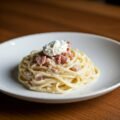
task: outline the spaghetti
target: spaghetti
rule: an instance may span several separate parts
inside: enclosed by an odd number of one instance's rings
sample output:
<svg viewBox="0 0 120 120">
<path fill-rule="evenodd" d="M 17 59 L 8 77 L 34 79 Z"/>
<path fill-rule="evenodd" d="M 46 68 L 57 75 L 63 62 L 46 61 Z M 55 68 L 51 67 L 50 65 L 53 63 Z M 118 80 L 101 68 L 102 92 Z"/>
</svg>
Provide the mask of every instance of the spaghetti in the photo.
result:
<svg viewBox="0 0 120 120">
<path fill-rule="evenodd" d="M 100 73 L 100 71 L 99 70 L 87 56 L 87 55 L 80 51 L 76 49 L 69 48 L 66 53 L 62 53 L 61 55 L 51 56 L 46 56 L 43 52 L 43 51 L 32 52 L 31 54 L 23 58 L 23 59 L 19 65 L 19 75 L 18 77 L 20 82 L 29 89 L 37 91 L 53 93 L 62 93 L 78 88 L 82 84 L 87 83 L 98 78 Z"/>
</svg>

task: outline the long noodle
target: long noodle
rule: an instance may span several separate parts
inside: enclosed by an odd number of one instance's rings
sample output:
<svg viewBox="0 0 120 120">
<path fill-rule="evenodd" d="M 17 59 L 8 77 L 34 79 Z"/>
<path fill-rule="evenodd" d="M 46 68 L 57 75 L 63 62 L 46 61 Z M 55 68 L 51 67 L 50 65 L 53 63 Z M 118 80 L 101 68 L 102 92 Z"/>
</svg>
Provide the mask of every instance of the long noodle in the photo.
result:
<svg viewBox="0 0 120 120">
<path fill-rule="evenodd" d="M 51 62 L 49 66 L 44 66 L 36 64 L 37 63 L 32 64 L 33 57 L 37 54 L 38 54 L 38 52 L 34 52 L 24 58 L 23 59 L 20 64 L 19 67 L 19 75 L 18 77 L 20 82 L 26 86 L 28 88 L 32 90 L 44 92 L 57 93 L 63 93 L 67 91 L 69 91 L 75 88 L 77 88 L 82 84 L 87 83 L 93 80 L 97 79 L 100 73 L 99 69 L 98 69 L 86 55 L 78 50 L 72 50 L 74 57 L 73 59 L 64 64 L 56 64 L 55 62 Z M 71 68 L 75 66 L 77 66 L 81 69 L 77 71 L 73 71 Z M 57 72 L 53 72 L 52 68 L 54 68 L 58 71 Z M 37 79 L 42 76 L 44 78 L 42 79 Z"/>
</svg>

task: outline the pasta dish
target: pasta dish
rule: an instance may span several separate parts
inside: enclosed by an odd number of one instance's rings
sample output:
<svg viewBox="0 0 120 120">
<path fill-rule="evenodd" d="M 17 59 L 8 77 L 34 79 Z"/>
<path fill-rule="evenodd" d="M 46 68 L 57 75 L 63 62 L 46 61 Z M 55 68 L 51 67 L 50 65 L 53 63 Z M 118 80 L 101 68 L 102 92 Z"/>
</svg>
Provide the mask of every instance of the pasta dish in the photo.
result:
<svg viewBox="0 0 120 120">
<path fill-rule="evenodd" d="M 18 78 L 21 83 L 29 89 L 31 90 L 43 92 L 56 93 L 64 93 L 71 90 L 79 88 L 81 84 L 85 84 L 91 81 L 96 80 L 99 76 L 100 72 L 99 70 L 93 63 L 86 54 L 76 49 L 71 48 L 71 44 L 69 42 L 62 40 L 55 40 L 57 41 L 53 41 L 42 47 L 44 48 L 40 51 L 35 51 L 31 52 L 28 56 L 24 57 L 20 64 L 19 65 L 19 71 Z"/>
</svg>

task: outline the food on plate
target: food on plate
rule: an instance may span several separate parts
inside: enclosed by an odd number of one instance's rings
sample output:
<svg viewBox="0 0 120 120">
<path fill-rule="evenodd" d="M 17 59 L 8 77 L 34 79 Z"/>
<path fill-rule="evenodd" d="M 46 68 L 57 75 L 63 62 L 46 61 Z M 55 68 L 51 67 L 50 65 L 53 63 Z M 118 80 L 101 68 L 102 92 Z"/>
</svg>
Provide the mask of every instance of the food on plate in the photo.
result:
<svg viewBox="0 0 120 120">
<path fill-rule="evenodd" d="M 20 82 L 29 89 L 31 90 L 43 92 L 56 93 L 64 93 L 71 90 L 79 88 L 81 84 L 84 84 L 97 79 L 98 78 L 100 74 L 100 70 L 96 67 L 86 54 L 82 52 L 77 49 L 73 49 L 69 41 L 61 40 L 56 40 L 49 43 L 44 46 L 43 47 L 41 51 L 31 52 L 28 56 L 24 57 L 20 64 L 19 65 L 19 72 L 18 77 Z"/>
</svg>

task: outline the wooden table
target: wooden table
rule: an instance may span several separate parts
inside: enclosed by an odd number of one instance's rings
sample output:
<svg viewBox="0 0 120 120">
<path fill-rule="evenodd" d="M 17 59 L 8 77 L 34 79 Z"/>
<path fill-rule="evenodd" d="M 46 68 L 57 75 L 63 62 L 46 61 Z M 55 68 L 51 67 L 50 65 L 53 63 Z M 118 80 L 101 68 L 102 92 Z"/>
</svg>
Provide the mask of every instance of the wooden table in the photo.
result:
<svg viewBox="0 0 120 120">
<path fill-rule="evenodd" d="M 0 41 L 2 42 L 10 39 L 16 37 L 27 34 L 46 32 L 57 31 L 73 31 L 86 32 L 98 34 L 110 37 L 116 39 L 120 42 L 120 7 L 111 6 L 100 3 L 93 2 L 87 1 L 87 2 L 79 0 L 23 0 L 25 1 L 19 0 L 20 1 L 14 0 L 4 0 L 0 2 Z M 87 101 L 68 104 L 60 104 L 62 105 L 56 104 L 52 105 L 46 104 L 42 104 L 32 103 L 15 99 L 7 96 L 1 93 L 0 94 L 0 120 L 120 120 L 120 88 L 108 94 L 98 98 L 91 100 Z"/>
</svg>

